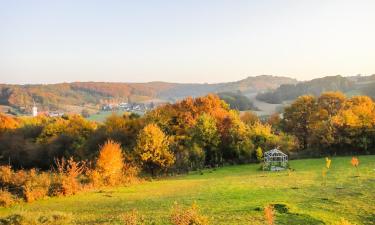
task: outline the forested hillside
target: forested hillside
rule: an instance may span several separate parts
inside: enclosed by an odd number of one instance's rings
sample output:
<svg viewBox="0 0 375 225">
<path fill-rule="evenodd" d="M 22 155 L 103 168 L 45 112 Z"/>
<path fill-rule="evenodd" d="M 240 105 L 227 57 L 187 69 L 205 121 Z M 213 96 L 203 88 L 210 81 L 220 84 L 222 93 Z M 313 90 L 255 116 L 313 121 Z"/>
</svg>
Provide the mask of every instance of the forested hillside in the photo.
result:
<svg viewBox="0 0 375 225">
<path fill-rule="evenodd" d="M 276 90 L 262 93 L 259 93 L 256 98 L 261 101 L 274 104 L 279 104 L 286 100 L 293 100 L 300 96 L 309 94 L 317 96 L 324 92 L 329 91 L 337 91 L 346 92 L 355 89 L 355 82 L 347 78 L 337 75 L 339 76 L 330 76 L 311 80 L 311 81 L 302 82 L 295 84 L 284 84 L 277 88 Z"/>
<path fill-rule="evenodd" d="M 264 76 L 259 76 L 255 77 L 250 77 L 236 82 L 212 84 L 183 84 L 160 82 L 138 83 L 118 83 L 96 82 L 81 82 L 41 85 L 16 85 L 0 84 L 0 105 L 5 105 L 13 107 L 21 112 L 30 112 L 34 100 L 40 109 L 57 110 L 55 109 L 65 110 L 66 106 L 71 105 L 75 106 L 96 105 L 100 104 L 104 102 L 117 101 L 138 102 L 158 98 L 167 101 L 173 101 L 190 96 L 194 97 L 223 91 L 234 92 L 240 91 L 245 92 L 254 92 L 276 88 L 282 84 L 296 83 L 296 80 L 286 77 Z"/>
</svg>

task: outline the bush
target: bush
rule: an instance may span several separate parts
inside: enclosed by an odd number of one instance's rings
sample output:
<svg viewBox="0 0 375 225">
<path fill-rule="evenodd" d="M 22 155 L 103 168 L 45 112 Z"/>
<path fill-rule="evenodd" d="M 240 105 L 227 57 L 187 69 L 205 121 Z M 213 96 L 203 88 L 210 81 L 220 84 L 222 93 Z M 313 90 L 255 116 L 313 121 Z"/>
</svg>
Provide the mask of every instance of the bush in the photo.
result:
<svg viewBox="0 0 375 225">
<path fill-rule="evenodd" d="M 140 168 L 136 166 L 129 163 L 125 163 L 123 169 L 122 178 L 121 180 L 123 184 L 129 184 L 137 182 L 140 180 L 138 176 L 140 171 Z"/>
<path fill-rule="evenodd" d="M 26 202 L 32 202 L 35 200 L 40 199 L 48 195 L 49 188 L 51 181 L 49 174 L 44 173 L 38 174 L 36 170 L 34 169 L 33 169 L 28 172 L 28 176 L 25 181 L 22 187 L 23 196 Z"/>
<path fill-rule="evenodd" d="M 77 178 L 82 174 L 86 167 L 84 162 L 77 162 L 73 160 L 73 158 L 66 160 L 63 158 L 60 160 L 54 160 L 57 167 L 57 173 L 54 174 L 53 181 L 49 191 L 50 195 L 55 196 L 63 195 L 65 196 L 74 194 L 78 192 L 81 186 Z"/>
<path fill-rule="evenodd" d="M 88 181 L 92 186 L 93 187 L 98 187 L 102 186 L 103 182 L 103 180 L 100 173 L 94 168 L 95 169 L 90 169 L 86 171 L 86 175 L 88 179 Z"/>
<path fill-rule="evenodd" d="M 144 218 L 141 216 L 139 214 L 137 210 L 134 209 L 130 212 L 128 212 L 122 215 L 121 218 L 122 221 L 124 225 L 137 225 L 144 224 Z"/>
<path fill-rule="evenodd" d="M 11 166 L 0 166 L 0 181 L 1 185 L 8 184 L 11 182 L 12 178 L 13 172 L 11 168 Z"/>
<path fill-rule="evenodd" d="M 0 166 L 0 180 L 2 188 L 6 188 L 12 192 L 13 194 L 23 198 L 28 202 L 31 202 L 38 199 L 45 197 L 48 193 L 49 188 L 51 180 L 49 173 L 40 173 L 34 169 L 28 170 L 30 171 L 21 170 L 14 172 L 10 166 Z"/>
<path fill-rule="evenodd" d="M 206 216 L 200 215 L 197 205 L 194 202 L 191 207 L 192 208 L 184 208 L 175 203 L 175 204 L 172 210 L 171 219 L 172 224 L 177 225 L 205 225 L 209 224 L 208 218 Z"/>
<path fill-rule="evenodd" d="M 15 200 L 12 194 L 6 190 L 0 190 L 0 206 L 4 207 L 8 207 L 14 204 L 15 202 Z"/>
<path fill-rule="evenodd" d="M 62 213 L 58 213 L 48 214 L 44 213 L 43 215 L 37 216 L 33 213 L 30 214 L 25 212 L 21 212 L 23 213 L 13 214 L 11 215 L 0 219 L 0 224 L 3 225 L 67 225 L 72 224 L 72 222 L 71 215 Z"/>
</svg>

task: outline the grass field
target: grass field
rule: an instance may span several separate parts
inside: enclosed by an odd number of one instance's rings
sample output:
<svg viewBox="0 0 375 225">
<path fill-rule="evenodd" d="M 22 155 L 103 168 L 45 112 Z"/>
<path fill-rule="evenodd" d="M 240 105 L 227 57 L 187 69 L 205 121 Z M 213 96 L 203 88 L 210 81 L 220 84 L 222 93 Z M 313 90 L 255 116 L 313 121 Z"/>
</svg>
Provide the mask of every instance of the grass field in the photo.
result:
<svg viewBox="0 0 375 225">
<path fill-rule="evenodd" d="M 224 167 L 216 170 L 205 170 L 203 176 L 197 173 L 152 181 L 148 181 L 129 187 L 92 191 L 69 197 L 51 198 L 28 204 L 21 204 L 8 208 L 0 208 L 0 217 L 22 212 L 32 216 L 55 213 L 62 213 L 70 216 L 74 224 L 121 224 L 119 219 L 122 214 L 136 208 L 144 216 L 147 224 L 169 224 L 169 216 L 174 202 L 189 206 L 195 201 L 203 214 L 208 215 L 212 224 L 263 224 L 263 207 L 269 204 L 280 204 L 276 217 L 276 224 L 336 224 L 340 219 L 344 218 L 354 224 L 375 224 L 375 156 L 360 156 L 359 177 L 356 170 L 350 164 L 350 157 L 341 157 L 333 158 L 331 168 L 326 177 L 326 185 L 322 185 L 322 170 L 326 164 L 324 159 L 295 160 L 290 162 L 293 172 L 265 172 L 258 170 L 259 165 L 254 164 Z"/>
<path fill-rule="evenodd" d="M 105 121 L 108 117 L 112 115 L 113 113 L 118 115 L 122 115 L 128 111 L 118 110 L 116 111 L 101 111 L 98 113 L 90 115 L 87 119 L 92 121 L 101 122 Z M 144 114 L 141 112 L 134 112 L 138 114 Z"/>
</svg>

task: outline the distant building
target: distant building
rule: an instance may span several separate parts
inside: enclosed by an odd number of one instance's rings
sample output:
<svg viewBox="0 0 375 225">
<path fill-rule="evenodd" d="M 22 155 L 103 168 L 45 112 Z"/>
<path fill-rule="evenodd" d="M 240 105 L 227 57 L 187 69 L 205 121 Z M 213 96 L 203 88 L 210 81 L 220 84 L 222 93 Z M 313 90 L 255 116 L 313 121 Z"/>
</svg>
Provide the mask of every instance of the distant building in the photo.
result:
<svg viewBox="0 0 375 225">
<path fill-rule="evenodd" d="M 32 108 L 32 116 L 34 117 L 38 116 L 38 111 L 36 106 L 34 103 L 34 106 Z"/>
</svg>

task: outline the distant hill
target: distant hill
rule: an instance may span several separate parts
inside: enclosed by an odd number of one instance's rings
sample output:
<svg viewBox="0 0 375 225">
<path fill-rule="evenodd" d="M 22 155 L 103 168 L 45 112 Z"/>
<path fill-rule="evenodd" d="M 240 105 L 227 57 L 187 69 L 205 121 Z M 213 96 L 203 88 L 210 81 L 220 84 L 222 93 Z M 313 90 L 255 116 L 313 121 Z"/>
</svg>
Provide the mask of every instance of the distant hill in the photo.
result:
<svg viewBox="0 0 375 225">
<path fill-rule="evenodd" d="M 164 99 L 172 99 L 174 100 L 183 98 L 187 96 L 195 97 L 204 95 L 208 93 L 229 92 L 235 92 L 239 91 L 244 94 L 253 93 L 266 90 L 272 90 L 278 87 L 283 84 L 293 84 L 297 83 L 297 80 L 292 78 L 276 76 L 266 75 L 261 75 L 259 76 L 251 77 L 241 80 L 233 82 L 212 84 L 175 84 L 176 86 L 172 88 L 161 91 L 157 96 Z"/>
<path fill-rule="evenodd" d="M 160 82 L 138 83 L 118 83 L 96 82 L 80 82 L 40 85 L 18 85 L 0 84 L 0 105 L 10 106 L 21 112 L 29 112 L 34 101 L 40 109 L 58 110 L 67 111 L 68 107 L 75 106 L 84 107 L 89 105 L 92 106 L 98 106 L 103 103 L 124 101 L 129 102 L 135 102 L 150 101 L 154 99 L 169 101 L 173 101 L 190 96 L 194 97 L 209 94 L 207 93 L 230 92 L 255 93 L 260 91 L 271 90 L 276 88 L 283 84 L 294 84 L 298 82 L 294 79 L 285 77 L 263 75 L 261 76 L 251 77 L 235 82 L 211 84 L 187 84 Z"/>
<path fill-rule="evenodd" d="M 339 76 L 329 76 L 308 81 L 304 82 L 300 82 L 296 84 L 284 84 L 274 90 L 260 93 L 256 97 L 256 99 L 262 101 L 273 104 L 279 104 L 287 100 L 293 100 L 300 96 L 309 94 L 317 96 L 324 92 L 331 91 L 337 91 L 346 92 L 351 91 L 357 88 L 356 81 L 349 78 L 344 77 L 337 75 Z"/>
</svg>

